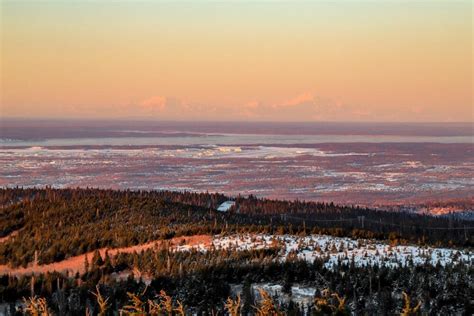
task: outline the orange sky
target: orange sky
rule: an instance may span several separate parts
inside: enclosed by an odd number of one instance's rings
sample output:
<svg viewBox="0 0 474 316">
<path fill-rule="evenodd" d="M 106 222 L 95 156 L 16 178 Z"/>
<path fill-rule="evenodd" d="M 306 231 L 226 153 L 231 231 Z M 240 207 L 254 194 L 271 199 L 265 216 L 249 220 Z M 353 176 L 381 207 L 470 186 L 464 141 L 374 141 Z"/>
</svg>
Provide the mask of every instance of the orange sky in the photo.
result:
<svg viewBox="0 0 474 316">
<path fill-rule="evenodd" d="M 138 118 L 184 120 L 359 121 L 473 121 L 472 2 L 440 0 L 424 1 L 376 1 L 337 0 L 328 2 L 220 2 L 200 1 L 172 2 L 111 2 L 107 1 L 47 2 L 1 2 L 1 116 L 8 117 Z"/>
</svg>

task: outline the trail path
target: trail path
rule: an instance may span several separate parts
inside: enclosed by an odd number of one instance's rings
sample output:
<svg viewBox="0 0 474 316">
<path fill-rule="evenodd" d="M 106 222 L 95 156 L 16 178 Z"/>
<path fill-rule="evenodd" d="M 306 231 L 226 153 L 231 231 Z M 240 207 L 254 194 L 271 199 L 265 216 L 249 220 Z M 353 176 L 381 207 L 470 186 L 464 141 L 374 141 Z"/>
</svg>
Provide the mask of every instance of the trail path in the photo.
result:
<svg viewBox="0 0 474 316">
<path fill-rule="evenodd" d="M 12 268 L 6 265 L 0 265 L 0 275 L 8 274 L 17 276 L 24 275 L 38 274 L 57 271 L 56 272 L 75 274 L 77 272 L 84 273 L 85 269 L 84 265 L 86 255 L 90 263 L 93 256 L 94 251 L 88 253 L 68 258 L 62 261 L 44 265 L 35 265 L 31 264 L 25 268 Z M 99 249 L 102 258 L 107 250 L 110 257 L 114 257 L 120 253 L 127 253 L 140 252 L 152 248 L 165 242 L 169 242 L 171 246 L 177 246 L 188 245 L 186 246 L 204 245 L 209 246 L 212 240 L 212 236 L 206 235 L 196 235 L 190 236 L 177 237 L 170 240 L 160 240 L 134 246 L 119 248 L 105 248 Z M 12 234 L 8 236 L 1 239 L 10 237 Z"/>
</svg>

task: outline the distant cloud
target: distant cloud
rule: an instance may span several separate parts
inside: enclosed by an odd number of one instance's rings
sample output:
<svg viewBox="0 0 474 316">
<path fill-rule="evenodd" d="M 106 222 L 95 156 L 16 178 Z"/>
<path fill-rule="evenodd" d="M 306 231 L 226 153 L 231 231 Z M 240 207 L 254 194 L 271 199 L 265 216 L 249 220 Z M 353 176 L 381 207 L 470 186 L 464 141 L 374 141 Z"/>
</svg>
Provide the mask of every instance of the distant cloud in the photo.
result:
<svg viewBox="0 0 474 316">
<path fill-rule="evenodd" d="M 262 105 L 260 101 L 255 100 L 251 100 L 251 101 L 245 103 L 241 106 L 239 111 L 235 114 L 237 117 L 242 116 L 243 118 L 250 119 L 257 119 L 258 117 L 257 111 L 259 111 L 259 109 Z"/>
<path fill-rule="evenodd" d="M 288 100 L 286 100 L 279 104 L 276 104 L 273 106 L 278 107 L 282 107 L 280 106 L 287 107 L 291 107 L 296 106 L 307 103 L 313 103 L 315 99 L 314 94 L 310 92 L 306 92 L 292 98 Z"/>
<path fill-rule="evenodd" d="M 256 100 L 251 100 L 253 101 L 250 101 L 246 103 L 245 103 L 243 107 L 249 109 L 254 109 L 258 108 L 261 104 L 262 103 Z"/>
<path fill-rule="evenodd" d="M 169 96 L 155 95 L 135 103 L 133 116 L 175 120 L 246 120 L 279 121 L 367 121 L 377 119 L 392 119 L 385 116 L 376 108 L 361 104 L 349 104 L 330 98 L 318 95 L 311 91 L 307 91 L 271 102 L 253 99 L 241 104 L 212 104 L 190 99 L 181 99 Z"/>
<path fill-rule="evenodd" d="M 240 114 L 248 118 L 266 120 L 291 120 L 295 121 L 316 120 L 320 120 L 329 119 L 330 116 L 342 106 L 330 99 L 319 97 L 314 92 L 308 91 L 279 101 L 268 103 L 253 100 L 246 103 L 241 106 Z"/>
<path fill-rule="evenodd" d="M 167 103 L 167 98 L 163 96 L 154 96 L 140 102 L 140 106 L 146 110 L 149 111 L 160 111 L 160 112 L 165 110 Z"/>
</svg>

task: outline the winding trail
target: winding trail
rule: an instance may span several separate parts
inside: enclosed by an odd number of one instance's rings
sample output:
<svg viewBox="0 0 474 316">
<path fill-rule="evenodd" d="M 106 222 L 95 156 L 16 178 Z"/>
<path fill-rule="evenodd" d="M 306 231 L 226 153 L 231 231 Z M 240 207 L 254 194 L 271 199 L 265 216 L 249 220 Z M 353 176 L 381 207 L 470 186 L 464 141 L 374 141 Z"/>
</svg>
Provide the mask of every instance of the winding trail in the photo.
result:
<svg viewBox="0 0 474 316">
<path fill-rule="evenodd" d="M 90 262 L 95 251 L 92 251 L 84 254 L 68 258 L 62 261 L 44 265 L 37 265 L 31 264 L 26 267 L 12 268 L 7 265 L 0 265 L 0 275 L 8 274 L 9 275 L 16 276 L 36 274 L 40 274 L 50 272 L 56 272 L 74 274 L 77 272 L 84 273 L 85 269 L 84 265 L 86 256 Z M 168 241 L 170 246 L 181 246 L 185 245 L 190 246 L 202 245 L 209 246 L 212 241 L 212 236 L 208 235 L 195 235 L 193 236 L 186 236 L 178 237 L 168 240 L 159 240 L 139 245 L 120 248 L 105 248 L 99 249 L 101 256 L 104 257 L 107 250 L 110 257 L 118 256 L 119 253 L 127 253 L 140 252 L 158 246 Z M 8 236 L 2 238 L 2 243 L 5 238 L 11 237 L 13 233 Z"/>
</svg>

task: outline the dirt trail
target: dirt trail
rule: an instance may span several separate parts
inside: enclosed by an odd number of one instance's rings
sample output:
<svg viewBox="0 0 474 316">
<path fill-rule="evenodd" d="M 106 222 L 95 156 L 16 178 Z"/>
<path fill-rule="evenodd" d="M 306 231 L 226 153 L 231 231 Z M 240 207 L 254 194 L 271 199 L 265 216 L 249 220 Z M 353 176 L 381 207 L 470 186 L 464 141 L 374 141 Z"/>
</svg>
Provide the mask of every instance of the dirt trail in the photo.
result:
<svg viewBox="0 0 474 316">
<path fill-rule="evenodd" d="M 29 265 L 28 267 L 12 268 L 6 265 L 0 265 L 0 275 L 8 274 L 18 276 L 23 275 L 38 274 L 57 271 L 55 272 L 74 274 L 77 272 L 84 273 L 84 265 L 86 255 L 90 263 L 94 252 L 90 252 L 88 253 L 72 257 L 71 257 L 62 261 L 44 265 Z M 143 251 L 165 242 L 169 242 L 171 246 L 180 246 L 184 245 L 191 246 L 195 246 L 201 244 L 205 246 L 209 246 L 212 240 L 212 236 L 206 235 L 196 235 L 192 236 L 177 237 L 170 240 L 160 240 L 151 242 L 144 244 L 129 247 L 117 248 L 105 248 L 99 249 L 102 258 L 107 250 L 111 257 L 118 255 L 120 253 L 130 253 Z"/>
</svg>

